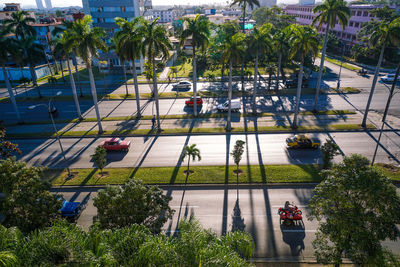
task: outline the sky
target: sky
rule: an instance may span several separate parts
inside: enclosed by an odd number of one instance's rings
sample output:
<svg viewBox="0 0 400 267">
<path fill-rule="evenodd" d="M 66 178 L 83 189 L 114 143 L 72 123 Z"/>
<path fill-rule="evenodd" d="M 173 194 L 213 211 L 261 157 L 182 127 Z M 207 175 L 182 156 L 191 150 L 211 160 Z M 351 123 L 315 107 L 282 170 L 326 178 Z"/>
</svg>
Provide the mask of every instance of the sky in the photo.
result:
<svg viewBox="0 0 400 267">
<path fill-rule="evenodd" d="M 53 7 L 79 6 L 82 6 L 82 0 L 67 0 L 69 1 L 61 0 L 52 0 L 52 3 Z M 21 6 L 24 7 L 31 6 L 36 7 L 36 3 L 35 0 L 0 0 L 1 5 L 0 6 L 4 6 L 4 3 L 15 2 L 17 3 L 21 3 Z M 221 4 L 226 4 L 227 0 L 197 0 L 196 3 L 201 5 L 202 4 L 214 4 L 212 3 Z M 171 0 L 167 1 L 169 5 L 171 5 L 178 4 L 176 5 L 189 4 L 187 5 L 193 4 L 193 0 Z M 297 0 L 278 0 L 278 4 L 283 3 L 289 4 L 296 3 L 299 1 Z M 166 1 L 164 0 L 153 0 L 153 5 L 162 5 L 166 3 Z M 44 3 L 44 0 L 41 1 Z M 227 1 L 231 2 L 231 0 Z"/>
</svg>

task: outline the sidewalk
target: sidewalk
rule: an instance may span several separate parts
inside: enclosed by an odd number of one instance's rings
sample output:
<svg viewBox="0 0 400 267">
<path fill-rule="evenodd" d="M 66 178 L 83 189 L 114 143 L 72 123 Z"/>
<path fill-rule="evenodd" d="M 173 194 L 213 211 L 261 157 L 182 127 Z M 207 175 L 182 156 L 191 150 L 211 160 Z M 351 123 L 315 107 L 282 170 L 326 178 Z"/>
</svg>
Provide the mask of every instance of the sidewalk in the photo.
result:
<svg viewBox="0 0 400 267">
<path fill-rule="evenodd" d="M 232 128 L 242 131 L 248 131 L 253 132 L 257 130 L 263 132 L 275 132 L 279 129 L 289 131 L 293 118 L 293 114 L 280 113 L 276 113 L 272 116 L 258 117 L 243 117 L 233 113 L 232 120 Z M 208 118 L 186 119 L 161 119 L 161 128 L 168 132 L 174 132 L 175 129 L 177 134 L 183 134 L 190 132 L 194 129 L 198 132 L 204 132 L 223 133 L 226 125 L 226 118 Z M 360 129 L 359 125 L 362 120 L 362 114 L 357 112 L 356 114 L 336 115 L 299 115 L 299 120 L 298 125 L 304 129 L 318 130 L 318 127 L 329 127 L 335 129 Z M 135 130 L 137 134 L 148 134 L 152 128 L 151 120 L 146 119 L 140 120 L 112 121 L 103 121 L 102 125 L 106 133 L 116 135 L 133 134 Z M 54 132 L 52 124 L 38 124 L 36 125 L 25 125 L 11 126 L 7 127 L 7 134 L 11 136 L 16 135 L 36 136 L 52 134 Z M 57 129 L 61 132 L 68 132 L 68 136 L 82 136 L 86 134 L 96 134 L 97 126 L 97 122 L 79 122 L 75 123 L 60 123 L 56 125 Z M 370 112 L 368 123 L 379 129 L 381 125 L 381 115 L 374 112 Z M 388 115 L 387 122 L 393 129 L 400 129 L 400 118 Z"/>
</svg>

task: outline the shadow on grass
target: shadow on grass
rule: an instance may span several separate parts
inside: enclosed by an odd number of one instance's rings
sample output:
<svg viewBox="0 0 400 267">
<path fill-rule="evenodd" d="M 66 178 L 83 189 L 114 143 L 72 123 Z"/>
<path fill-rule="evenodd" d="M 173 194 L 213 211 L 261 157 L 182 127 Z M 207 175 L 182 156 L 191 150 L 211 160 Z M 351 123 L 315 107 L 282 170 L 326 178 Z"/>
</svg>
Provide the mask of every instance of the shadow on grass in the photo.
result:
<svg viewBox="0 0 400 267">
<path fill-rule="evenodd" d="M 98 168 L 93 168 L 91 171 L 80 184 L 81 185 L 86 185 L 86 184 L 93 176 L 97 172 Z"/>
</svg>

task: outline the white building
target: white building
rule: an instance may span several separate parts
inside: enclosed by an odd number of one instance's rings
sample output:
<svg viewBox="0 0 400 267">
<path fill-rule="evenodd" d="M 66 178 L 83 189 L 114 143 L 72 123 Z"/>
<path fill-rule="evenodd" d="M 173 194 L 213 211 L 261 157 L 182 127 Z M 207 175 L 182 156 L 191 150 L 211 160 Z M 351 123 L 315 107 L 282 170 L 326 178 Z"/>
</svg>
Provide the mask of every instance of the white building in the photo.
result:
<svg viewBox="0 0 400 267">
<path fill-rule="evenodd" d="M 315 0 L 299 0 L 299 5 L 315 5 Z"/>
<path fill-rule="evenodd" d="M 159 18 L 159 20 L 158 22 L 162 23 L 166 23 L 174 21 L 177 17 L 176 11 L 172 9 L 164 10 L 157 10 L 153 9 L 152 12 L 153 19 Z"/>
</svg>

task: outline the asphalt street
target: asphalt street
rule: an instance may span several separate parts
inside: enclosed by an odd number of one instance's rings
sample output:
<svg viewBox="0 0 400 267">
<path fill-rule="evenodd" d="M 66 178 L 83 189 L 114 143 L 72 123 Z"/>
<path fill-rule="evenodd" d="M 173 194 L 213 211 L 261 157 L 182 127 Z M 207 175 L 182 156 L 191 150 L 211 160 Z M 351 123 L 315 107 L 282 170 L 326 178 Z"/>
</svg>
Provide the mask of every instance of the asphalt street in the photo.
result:
<svg viewBox="0 0 400 267">
<path fill-rule="evenodd" d="M 306 261 L 313 258 L 312 243 L 319 223 L 307 219 L 308 211 L 306 207 L 312 195 L 313 186 L 240 186 L 239 192 L 234 185 L 229 187 L 221 186 L 197 187 L 164 187 L 164 192 L 172 197 L 170 205 L 175 211 L 174 217 L 165 224 L 163 228 L 164 232 L 173 235 L 177 229 L 177 225 L 180 219 L 192 216 L 198 219 L 203 227 L 211 230 L 219 235 L 229 232 L 233 227 L 242 229 L 251 234 L 255 243 L 255 258 L 268 258 L 269 261 L 273 260 L 282 261 L 288 260 L 293 261 Z M 56 190 L 67 199 L 73 201 L 83 201 L 86 206 L 77 223 L 87 229 L 92 223 L 93 216 L 96 215 L 96 209 L 93 205 L 93 198 L 97 193 L 97 189 L 62 189 Z M 287 200 L 296 204 L 303 212 L 303 223 L 295 226 L 285 226 L 280 224 L 278 210 Z M 397 254 L 400 254 L 399 242 L 385 241 L 383 244 Z"/>
<path fill-rule="evenodd" d="M 238 139 L 246 141 L 245 153 L 241 164 L 302 164 L 321 163 L 320 150 L 287 150 L 285 141 L 289 134 L 236 134 L 234 135 L 208 135 L 176 136 L 128 137 L 124 139 L 131 141 L 131 147 L 128 153 L 118 152 L 109 152 L 107 156 L 107 167 L 134 167 L 175 166 L 179 164 L 179 159 L 183 149 L 187 145 L 196 144 L 201 152 L 202 160 L 194 162 L 191 165 L 216 165 L 235 164 L 229 154 Z M 21 159 L 33 165 L 42 165 L 52 167 L 65 167 L 59 146 L 55 139 L 21 139 L 12 141 L 18 144 L 22 152 Z M 378 132 L 362 132 L 358 133 L 316 133 L 311 135 L 324 141 L 328 138 L 332 138 L 340 147 L 344 155 L 359 153 L 371 159 L 374 152 Z M 63 138 L 62 143 L 70 166 L 74 168 L 89 168 L 95 166 L 90 157 L 96 147 L 105 138 Z M 396 132 L 385 132 L 382 137 L 376 160 L 377 162 L 400 163 L 400 135 Z M 335 160 L 341 160 L 340 155 Z"/>
</svg>

